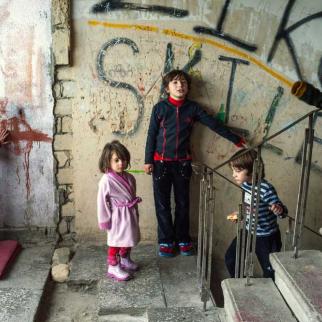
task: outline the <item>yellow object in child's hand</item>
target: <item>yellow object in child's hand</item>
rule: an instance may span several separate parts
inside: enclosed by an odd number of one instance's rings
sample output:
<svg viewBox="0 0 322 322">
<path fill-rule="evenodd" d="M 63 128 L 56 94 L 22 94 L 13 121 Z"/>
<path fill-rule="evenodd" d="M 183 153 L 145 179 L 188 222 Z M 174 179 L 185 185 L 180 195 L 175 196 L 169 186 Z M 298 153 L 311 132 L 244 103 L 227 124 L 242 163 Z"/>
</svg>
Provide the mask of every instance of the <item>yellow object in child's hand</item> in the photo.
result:
<svg viewBox="0 0 322 322">
<path fill-rule="evenodd" d="M 238 212 L 234 212 L 232 213 L 227 216 L 227 220 L 229 220 L 235 222 L 238 220 Z"/>
</svg>

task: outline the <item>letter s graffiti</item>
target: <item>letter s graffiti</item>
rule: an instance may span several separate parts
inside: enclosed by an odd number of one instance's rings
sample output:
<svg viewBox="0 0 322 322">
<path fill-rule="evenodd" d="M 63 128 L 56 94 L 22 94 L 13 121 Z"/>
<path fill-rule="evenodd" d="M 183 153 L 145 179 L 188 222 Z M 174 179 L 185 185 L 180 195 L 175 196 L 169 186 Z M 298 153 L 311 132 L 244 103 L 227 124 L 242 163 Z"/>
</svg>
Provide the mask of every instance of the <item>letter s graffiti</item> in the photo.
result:
<svg viewBox="0 0 322 322">
<path fill-rule="evenodd" d="M 130 46 L 132 50 L 134 55 L 139 53 L 138 47 L 135 42 L 127 38 L 115 38 L 103 44 L 103 45 L 98 54 L 96 64 L 99 78 L 103 81 L 108 85 L 115 88 L 119 88 L 126 89 L 133 93 L 137 100 L 138 106 L 138 116 L 136 121 L 131 130 L 127 132 L 118 130 L 113 132 L 114 134 L 122 136 L 127 135 L 131 135 L 135 133 L 142 119 L 144 107 L 144 104 L 142 96 L 139 93 L 133 86 L 127 83 L 123 82 L 115 81 L 107 77 L 104 67 L 104 59 L 106 55 L 107 50 L 111 47 L 113 47 L 120 44 L 124 44 Z"/>
</svg>

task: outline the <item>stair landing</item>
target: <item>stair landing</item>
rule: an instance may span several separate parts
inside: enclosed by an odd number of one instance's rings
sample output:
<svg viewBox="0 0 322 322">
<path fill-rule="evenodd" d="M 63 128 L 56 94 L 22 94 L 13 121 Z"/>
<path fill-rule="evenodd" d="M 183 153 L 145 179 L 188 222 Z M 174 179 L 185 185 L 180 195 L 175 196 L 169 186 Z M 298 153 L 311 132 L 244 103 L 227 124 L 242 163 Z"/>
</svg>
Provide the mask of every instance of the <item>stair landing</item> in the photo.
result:
<svg viewBox="0 0 322 322">
<path fill-rule="evenodd" d="M 223 280 L 222 285 L 225 303 L 224 305 L 228 322 L 275 322 L 279 321 L 288 322 L 294 322 L 296 321 L 288 307 L 271 279 L 267 278 L 254 278 L 250 280 L 250 285 L 246 285 L 246 279 L 230 279 Z"/>
<path fill-rule="evenodd" d="M 131 256 L 140 266 L 140 270 L 136 272 L 134 278 L 126 282 L 119 282 L 106 278 L 106 248 L 99 246 L 80 245 L 72 261 L 71 272 L 68 283 L 70 287 L 84 287 L 88 286 L 95 287 L 97 291 L 97 321 L 102 322 L 108 321 L 155 322 L 176 322 L 180 321 L 193 322 L 223 322 L 223 309 L 215 307 L 208 301 L 208 309 L 205 313 L 200 299 L 196 271 L 196 256 L 183 256 L 179 255 L 173 258 L 160 258 L 157 254 L 156 245 L 140 243 L 133 251 Z M 95 269 L 88 268 L 93 266 L 93 257 L 95 264 Z"/>
<path fill-rule="evenodd" d="M 301 250 L 297 259 L 293 258 L 293 252 L 287 252 L 271 254 L 270 259 L 272 265 L 275 271 L 275 282 L 286 301 L 295 314 L 299 321 L 303 321 L 318 322 L 322 321 L 322 252 L 317 250 Z"/>
</svg>

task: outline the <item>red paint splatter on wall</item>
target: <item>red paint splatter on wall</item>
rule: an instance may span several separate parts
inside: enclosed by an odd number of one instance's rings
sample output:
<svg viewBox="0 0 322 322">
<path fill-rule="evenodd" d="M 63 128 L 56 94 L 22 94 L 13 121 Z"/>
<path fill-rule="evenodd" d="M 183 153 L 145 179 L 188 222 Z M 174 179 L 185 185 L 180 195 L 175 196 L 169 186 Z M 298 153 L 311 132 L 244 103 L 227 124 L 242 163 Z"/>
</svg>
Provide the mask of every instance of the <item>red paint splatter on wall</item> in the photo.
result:
<svg viewBox="0 0 322 322">
<path fill-rule="evenodd" d="M 8 103 L 8 99 L 6 98 L 2 99 L 0 99 L 0 114 L 4 115 L 6 112 L 6 107 Z"/>
<path fill-rule="evenodd" d="M 0 128 L 6 128 L 9 132 L 9 136 L 8 138 L 9 144 L 5 146 L 12 152 L 17 155 L 24 155 L 23 166 L 25 173 L 26 181 L 27 199 L 29 199 L 31 185 L 29 169 L 29 162 L 30 152 L 33 146 L 33 142 L 52 142 L 52 138 L 48 137 L 48 135 L 36 130 L 32 129 L 26 120 L 24 113 L 22 107 L 18 112 L 18 116 L 13 117 L 8 119 L 4 119 L 0 121 Z M 5 110 L 7 102 L 8 101 L 0 100 L 0 113 L 5 114 Z"/>
</svg>

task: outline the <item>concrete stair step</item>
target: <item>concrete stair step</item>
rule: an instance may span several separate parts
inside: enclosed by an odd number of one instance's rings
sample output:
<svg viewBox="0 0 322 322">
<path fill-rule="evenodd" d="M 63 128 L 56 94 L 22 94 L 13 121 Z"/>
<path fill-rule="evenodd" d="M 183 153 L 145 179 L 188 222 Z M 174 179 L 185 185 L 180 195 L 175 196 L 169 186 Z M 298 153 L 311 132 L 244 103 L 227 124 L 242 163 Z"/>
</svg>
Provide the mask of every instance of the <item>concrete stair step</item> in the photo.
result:
<svg viewBox="0 0 322 322">
<path fill-rule="evenodd" d="M 275 271 L 275 282 L 279 290 L 299 321 L 304 321 L 317 322 L 322 321 L 322 252 L 317 250 L 300 250 L 298 259 L 293 258 L 293 252 L 284 252 L 271 254 L 270 259 L 272 265 Z"/>
<path fill-rule="evenodd" d="M 105 315 L 98 315 L 97 321 L 100 322 L 148 322 L 148 315 L 147 310 L 137 310 L 132 310 L 114 311 L 110 311 L 109 314 Z"/>
<path fill-rule="evenodd" d="M 222 319 L 225 314 L 222 314 L 223 308 L 215 308 L 211 310 L 204 312 L 201 309 L 192 307 L 172 307 L 170 308 L 150 308 L 146 310 L 125 310 L 121 312 L 110 312 L 110 314 L 101 316 L 98 317 L 98 322 L 166 322 L 177 322 L 181 321 L 188 322 L 226 322 L 226 319 Z"/>
<path fill-rule="evenodd" d="M 115 314 L 117 309 L 119 314 L 128 309 L 130 316 L 134 314 L 137 316 L 148 310 L 153 316 L 157 316 L 159 312 L 168 312 L 171 317 L 171 308 L 174 308 L 174 314 L 185 314 L 185 307 L 190 310 L 202 309 L 203 305 L 200 299 L 196 271 L 196 256 L 176 256 L 172 258 L 165 258 L 157 256 L 157 250 L 155 245 L 145 245 L 143 244 L 133 249 L 132 257 L 140 266 L 140 270 L 134 274 L 134 279 L 124 283 L 117 283 L 112 280 L 104 278 L 99 281 L 98 291 L 99 313 L 101 315 Z M 137 310 L 134 313 L 133 309 Z"/>
<path fill-rule="evenodd" d="M 276 321 L 287 322 L 296 321 L 272 280 L 267 278 L 255 278 L 251 279 L 251 285 L 246 286 L 246 279 L 227 279 L 222 281 L 222 286 L 225 304 L 224 305 L 228 322 L 238 321 L 241 322 L 259 321 L 264 322 L 278 322 Z"/>
<path fill-rule="evenodd" d="M 98 246 L 80 245 L 77 249 L 71 263 L 71 271 L 67 285 L 72 288 L 79 287 L 84 289 L 93 287 L 97 298 L 97 318 L 99 322 L 115 321 L 130 322 L 187 321 L 196 322 L 200 321 L 209 322 L 226 322 L 224 308 L 215 308 L 209 300 L 206 311 L 202 312 L 203 304 L 200 299 L 196 271 L 196 256 L 176 256 L 172 258 L 162 258 L 157 255 L 156 245 L 142 243 L 133 249 L 131 256 L 140 266 L 140 270 L 134 274 L 134 278 L 126 282 L 117 282 L 106 277 L 106 246 Z"/>
<path fill-rule="evenodd" d="M 176 322 L 180 321 L 189 322 L 224 322 L 220 317 L 219 310 L 222 310 L 219 308 L 214 308 L 208 311 L 204 312 L 202 309 L 193 307 L 173 307 L 169 308 L 161 308 L 149 309 L 147 312 L 148 322 Z"/>
<path fill-rule="evenodd" d="M 106 315 L 111 313 L 115 314 L 116 310 L 120 313 L 127 311 L 131 313 L 133 311 L 140 311 L 144 312 L 147 308 L 154 307 L 165 307 L 165 304 L 162 291 L 162 285 L 160 279 L 160 275 L 157 264 L 156 257 L 152 258 L 141 258 L 138 262 L 140 265 L 140 270 L 134 274 L 134 278 L 126 282 L 117 282 L 108 278 L 100 279 L 98 286 L 98 295 L 99 315 Z"/>
<path fill-rule="evenodd" d="M 160 276 L 162 284 L 165 301 L 168 308 L 175 307 L 185 307 L 204 308 L 200 298 L 200 292 L 198 287 L 197 274 L 197 256 L 181 256 L 179 255 L 174 258 L 157 257 L 158 267 L 160 272 Z"/>
<path fill-rule="evenodd" d="M 84 245 L 80 245 L 76 250 L 76 252 L 70 263 L 70 272 L 67 283 L 69 287 L 83 287 L 87 288 L 92 287 L 96 287 L 96 285 L 100 279 L 104 278 L 106 271 L 106 246 Z"/>
<path fill-rule="evenodd" d="M 49 240 L 43 236 L 36 237 L 34 233 L 30 233 L 32 238 L 28 238 L 28 232 L 23 231 L 20 236 L 18 232 L 12 233 L 5 233 L 6 237 L 17 240 L 22 244 L 23 248 L 16 258 L 8 271 L 0 283 L 0 322 L 31 322 L 35 320 L 37 315 L 47 280 L 50 273 L 52 257 L 56 240 Z"/>
</svg>

